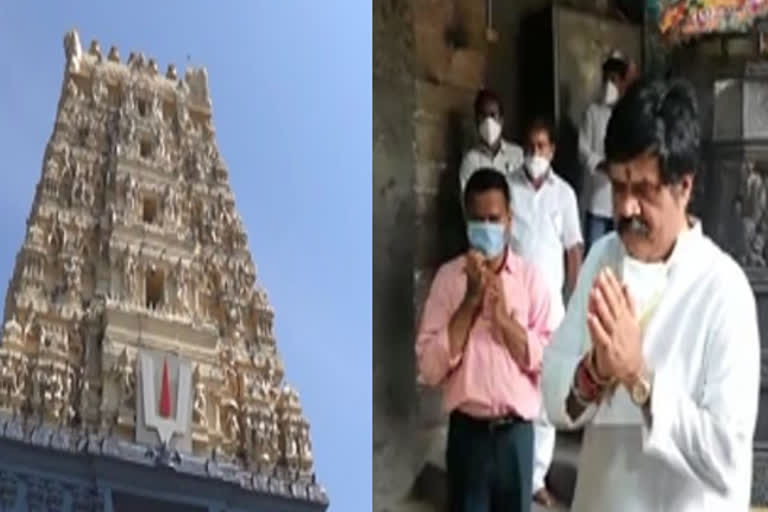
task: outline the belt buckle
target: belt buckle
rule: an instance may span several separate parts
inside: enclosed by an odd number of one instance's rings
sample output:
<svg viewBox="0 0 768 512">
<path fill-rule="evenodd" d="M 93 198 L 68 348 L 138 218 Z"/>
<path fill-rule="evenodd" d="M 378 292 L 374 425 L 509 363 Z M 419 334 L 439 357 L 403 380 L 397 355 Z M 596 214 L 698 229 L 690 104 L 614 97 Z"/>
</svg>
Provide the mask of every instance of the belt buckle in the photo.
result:
<svg viewBox="0 0 768 512">
<path fill-rule="evenodd" d="M 488 425 L 490 431 L 494 431 L 501 427 L 508 426 L 511 422 L 510 418 L 505 417 L 494 419 L 489 421 Z"/>
</svg>

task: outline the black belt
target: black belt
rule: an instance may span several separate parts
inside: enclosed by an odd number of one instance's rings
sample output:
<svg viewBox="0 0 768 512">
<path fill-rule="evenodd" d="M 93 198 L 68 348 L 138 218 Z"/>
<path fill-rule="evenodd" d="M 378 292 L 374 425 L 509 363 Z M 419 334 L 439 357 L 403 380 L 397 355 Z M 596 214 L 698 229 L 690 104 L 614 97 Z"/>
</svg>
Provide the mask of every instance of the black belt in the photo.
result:
<svg viewBox="0 0 768 512">
<path fill-rule="evenodd" d="M 513 413 L 503 416 L 492 418 L 480 418 L 474 417 L 460 411 L 455 411 L 451 413 L 451 422 L 456 422 L 472 428 L 481 429 L 489 431 L 493 431 L 509 427 L 516 424 L 528 421 Z"/>
</svg>

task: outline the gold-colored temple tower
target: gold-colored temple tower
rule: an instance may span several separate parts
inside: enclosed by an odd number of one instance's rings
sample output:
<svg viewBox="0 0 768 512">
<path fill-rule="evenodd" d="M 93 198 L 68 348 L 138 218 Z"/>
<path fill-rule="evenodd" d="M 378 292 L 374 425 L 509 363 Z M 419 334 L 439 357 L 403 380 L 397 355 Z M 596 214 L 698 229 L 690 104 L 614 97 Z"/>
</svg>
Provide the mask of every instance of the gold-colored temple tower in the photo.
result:
<svg viewBox="0 0 768 512">
<path fill-rule="evenodd" d="M 296 392 L 285 384 L 273 332 L 273 311 L 257 279 L 246 236 L 229 183 L 227 167 L 216 146 L 206 69 L 188 69 L 182 78 L 171 64 L 163 76 L 155 60 L 133 52 L 124 64 L 114 46 L 104 55 L 95 40 L 85 52 L 74 30 L 65 36 L 66 69 L 53 132 L 45 150 L 42 172 L 6 297 L 0 361 L 0 412 L 8 425 L 2 431 L 48 428 L 52 437 L 66 433 L 67 439 L 111 439 L 117 451 L 133 445 L 193 461 L 260 478 L 270 492 L 295 494 L 294 485 L 305 499 L 324 501 L 324 491 L 315 481 L 309 429 Z"/>
</svg>

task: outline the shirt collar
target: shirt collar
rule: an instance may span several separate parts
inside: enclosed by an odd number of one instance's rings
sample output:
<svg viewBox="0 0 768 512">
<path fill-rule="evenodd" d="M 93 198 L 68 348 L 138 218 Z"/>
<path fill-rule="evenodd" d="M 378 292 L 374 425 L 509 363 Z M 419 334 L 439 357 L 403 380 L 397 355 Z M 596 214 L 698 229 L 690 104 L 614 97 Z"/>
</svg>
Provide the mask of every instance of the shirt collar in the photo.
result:
<svg viewBox="0 0 768 512">
<path fill-rule="evenodd" d="M 528 173 L 524 165 L 519 167 L 513 175 L 514 178 L 523 182 L 532 188 L 535 188 L 533 182 Z M 547 173 L 545 178 L 542 183 L 542 185 L 553 185 L 555 182 L 555 176 L 554 169 L 550 166 Z"/>
<path fill-rule="evenodd" d="M 701 223 L 699 219 L 693 216 L 689 216 L 688 219 L 690 223 L 690 227 L 679 234 L 676 242 L 668 261 L 670 267 L 679 263 L 684 260 L 697 240 L 701 238 L 702 232 Z"/>
<path fill-rule="evenodd" d="M 498 151 L 495 153 L 483 143 L 479 142 L 477 147 L 480 152 L 488 156 L 493 159 L 494 158 L 501 154 L 506 154 L 509 148 L 509 143 L 502 138 L 500 140 L 500 145 Z"/>
</svg>

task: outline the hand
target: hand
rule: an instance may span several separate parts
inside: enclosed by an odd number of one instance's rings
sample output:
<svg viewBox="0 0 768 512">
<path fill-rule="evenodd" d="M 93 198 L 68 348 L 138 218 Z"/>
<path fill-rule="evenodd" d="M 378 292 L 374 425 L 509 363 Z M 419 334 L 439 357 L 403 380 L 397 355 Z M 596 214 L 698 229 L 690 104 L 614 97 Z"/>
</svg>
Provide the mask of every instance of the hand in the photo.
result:
<svg viewBox="0 0 768 512">
<path fill-rule="evenodd" d="M 590 294 L 587 315 L 588 326 L 595 352 L 596 370 L 600 377 L 611 378 L 629 386 L 642 371 L 644 364 L 642 349 L 642 332 L 637 318 L 635 304 L 626 286 L 620 284 L 610 269 L 604 269 L 597 277 Z"/>
<path fill-rule="evenodd" d="M 465 272 L 467 276 L 467 288 L 465 296 L 465 300 L 473 305 L 479 305 L 483 299 L 489 278 L 484 257 L 479 251 L 474 250 L 470 250 L 466 257 Z"/>
<path fill-rule="evenodd" d="M 486 291 L 488 303 L 491 311 L 491 318 L 493 322 L 497 327 L 502 328 L 506 326 L 513 318 L 510 314 L 507 309 L 505 296 L 502 281 L 500 276 L 494 275 L 489 280 Z"/>
<path fill-rule="evenodd" d="M 515 316 L 514 311 L 510 312 L 507 308 L 502 279 L 497 275 L 489 275 L 486 293 L 487 305 L 490 310 L 491 321 L 494 328 L 492 332 L 494 339 L 508 350 L 513 359 L 523 366 L 527 366 L 529 357 L 528 346 L 528 337 L 526 329 L 519 323 Z"/>
</svg>

